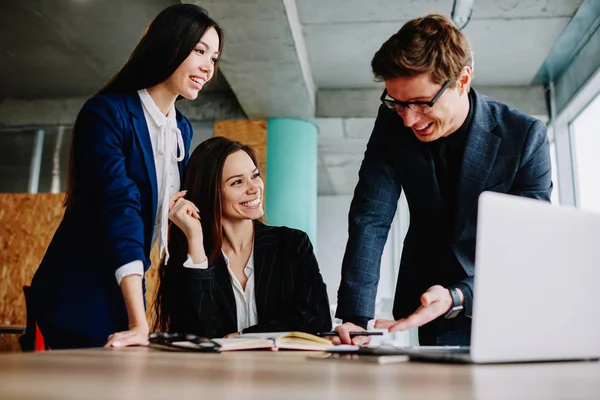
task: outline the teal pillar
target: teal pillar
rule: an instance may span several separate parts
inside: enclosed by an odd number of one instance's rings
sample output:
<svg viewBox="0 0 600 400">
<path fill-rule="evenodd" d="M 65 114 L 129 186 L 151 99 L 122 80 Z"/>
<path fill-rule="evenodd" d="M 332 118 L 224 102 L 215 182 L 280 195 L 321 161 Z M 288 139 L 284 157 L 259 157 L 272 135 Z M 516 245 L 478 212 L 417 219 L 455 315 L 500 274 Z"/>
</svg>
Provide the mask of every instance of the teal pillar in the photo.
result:
<svg viewBox="0 0 600 400">
<path fill-rule="evenodd" d="M 295 119 L 277 118 L 268 120 L 267 129 L 266 192 L 266 220 L 270 225 L 283 226 L 299 229 L 307 233 L 314 247 L 316 247 L 317 219 L 317 171 L 318 131 L 315 125 L 306 121 Z"/>
</svg>

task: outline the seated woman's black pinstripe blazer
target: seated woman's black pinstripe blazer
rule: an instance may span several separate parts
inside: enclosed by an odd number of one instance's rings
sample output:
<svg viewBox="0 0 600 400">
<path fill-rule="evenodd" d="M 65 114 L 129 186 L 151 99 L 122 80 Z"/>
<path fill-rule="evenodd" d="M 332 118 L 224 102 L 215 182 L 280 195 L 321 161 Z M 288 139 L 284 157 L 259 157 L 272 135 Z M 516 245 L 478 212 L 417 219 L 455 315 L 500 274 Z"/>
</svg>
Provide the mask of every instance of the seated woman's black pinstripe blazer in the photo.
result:
<svg viewBox="0 0 600 400">
<path fill-rule="evenodd" d="M 330 331 L 332 324 L 326 287 L 320 273 L 310 240 L 304 232 L 286 227 L 271 227 L 254 220 L 255 237 L 254 242 L 254 264 L 256 305 L 259 323 L 244 329 L 243 333 L 256 332 L 291 331 L 302 331 L 312 333 Z M 184 267 L 182 262 L 170 261 L 168 267 L 181 269 L 177 275 L 178 285 L 182 290 L 178 297 L 178 306 L 170 317 L 170 328 L 171 332 L 190 333 L 207 337 L 221 337 L 238 331 L 235 299 L 231 281 L 224 258 L 220 255 L 215 264 L 209 263 L 208 269 L 193 269 Z"/>
</svg>

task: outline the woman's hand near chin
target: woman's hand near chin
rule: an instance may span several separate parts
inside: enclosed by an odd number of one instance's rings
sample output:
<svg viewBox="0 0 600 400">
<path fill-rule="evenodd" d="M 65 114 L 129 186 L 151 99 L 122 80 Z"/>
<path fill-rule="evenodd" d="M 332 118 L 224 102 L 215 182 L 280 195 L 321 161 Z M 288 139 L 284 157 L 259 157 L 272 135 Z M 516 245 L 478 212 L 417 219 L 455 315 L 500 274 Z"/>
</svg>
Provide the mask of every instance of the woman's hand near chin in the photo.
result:
<svg viewBox="0 0 600 400">
<path fill-rule="evenodd" d="M 195 204 L 183 197 L 184 192 L 179 192 L 171 198 L 169 218 L 176 226 L 180 228 L 185 235 L 188 241 L 188 251 L 194 263 L 197 264 L 204 262 L 206 258 L 203 241 L 203 231 L 200 219 L 199 210 Z"/>
<path fill-rule="evenodd" d="M 180 192 L 171 198 L 169 213 L 169 219 L 180 228 L 189 240 L 196 237 L 202 237 L 202 226 L 200 222 L 199 209 L 190 201 L 181 196 L 180 197 Z"/>
</svg>

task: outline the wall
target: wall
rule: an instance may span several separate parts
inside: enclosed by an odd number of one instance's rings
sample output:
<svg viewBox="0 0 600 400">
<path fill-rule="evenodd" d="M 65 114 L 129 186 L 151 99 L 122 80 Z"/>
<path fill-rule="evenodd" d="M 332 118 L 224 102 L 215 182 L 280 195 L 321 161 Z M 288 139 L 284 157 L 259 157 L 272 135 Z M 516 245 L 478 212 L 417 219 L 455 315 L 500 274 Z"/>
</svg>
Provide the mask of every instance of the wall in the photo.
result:
<svg viewBox="0 0 600 400">
<path fill-rule="evenodd" d="M 337 298 L 337 292 L 341 277 L 341 267 L 346 244 L 348 237 L 348 213 L 352 195 L 342 196 L 318 196 L 318 244 L 316 253 L 323 278 L 327 286 L 331 309 L 335 313 Z M 398 211 L 390 229 L 390 233 L 382 255 L 379 286 L 377 292 L 375 318 L 392 319 L 392 308 L 403 240 L 407 230 L 409 219 L 408 208 L 403 195 L 399 202 Z M 416 332 L 400 333 L 393 335 L 392 339 L 401 344 L 416 344 Z"/>
</svg>

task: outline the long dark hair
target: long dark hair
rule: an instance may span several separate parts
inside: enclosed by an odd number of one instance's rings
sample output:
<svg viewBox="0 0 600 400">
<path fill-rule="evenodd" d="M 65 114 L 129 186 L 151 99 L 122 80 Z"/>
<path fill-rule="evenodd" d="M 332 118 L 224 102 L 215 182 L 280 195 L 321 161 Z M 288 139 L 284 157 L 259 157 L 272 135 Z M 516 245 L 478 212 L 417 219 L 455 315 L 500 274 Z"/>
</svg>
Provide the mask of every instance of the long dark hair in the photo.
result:
<svg viewBox="0 0 600 400">
<path fill-rule="evenodd" d="M 223 32 L 216 22 L 208 16 L 207 10 L 192 4 L 177 4 L 166 8 L 158 14 L 148 27 L 140 41 L 125 64 L 100 90 L 97 94 L 121 94 L 130 93 L 157 85 L 168 79 L 190 54 L 208 29 L 214 28 L 219 36 L 219 54 L 222 54 L 223 40 Z M 65 206 L 70 206 L 74 199 L 75 187 L 75 167 L 74 142 L 77 131 L 77 123 L 73 131 L 73 141 L 71 145 L 71 150 L 65 202 Z M 215 75 L 218 68 L 218 60 L 214 70 Z"/>
<path fill-rule="evenodd" d="M 223 241 L 222 214 L 222 174 L 224 165 L 228 156 L 239 151 L 245 151 L 258 169 L 260 167 L 255 151 L 250 147 L 239 142 L 222 137 L 213 137 L 201 143 L 193 152 L 184 172 L 182 190 L 187 190 L 186 199 L 194 203 L 200 210 L 204 246 L 209 262 L 214 264 L 220 255 Z M 168 247 L 170 255 L 168 266 L 161 262 L 158 273 L 159 277 L 159 283 L 155 298 L 154 309 L 155 313 L 154 330 L 167 331 L 171 328 L 171 316 L 181 308 L 178 304 L 179 294 L 181 290 L 181 273 L 182 265 L 187 257 L 188 249 L 186 236 L 175 224 L 171 224 Z"/>
</svg>

